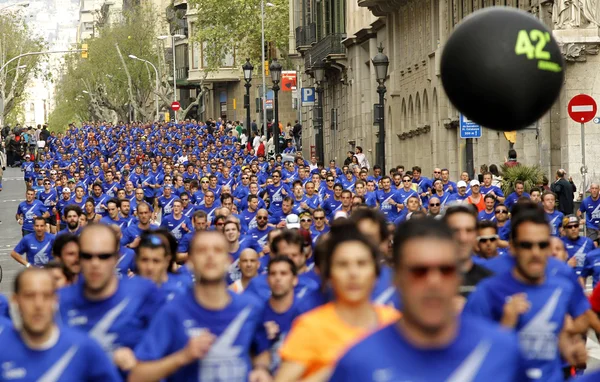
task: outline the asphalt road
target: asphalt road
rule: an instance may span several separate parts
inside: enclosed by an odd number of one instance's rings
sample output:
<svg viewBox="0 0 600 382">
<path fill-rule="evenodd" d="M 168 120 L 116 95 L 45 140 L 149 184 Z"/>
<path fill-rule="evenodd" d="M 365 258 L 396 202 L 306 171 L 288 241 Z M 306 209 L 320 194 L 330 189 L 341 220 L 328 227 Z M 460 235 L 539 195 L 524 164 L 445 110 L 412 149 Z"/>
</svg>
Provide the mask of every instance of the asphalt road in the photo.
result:
<svg viewBox="0 0 600 382">
<path fill-rule="evenodd" d="M 25 200 L 25 186 L 22 174 L 19 168 L 8 168 L 4 171 L 3 182 L 3 189 L 0 193 L 0 219 L 2 223 L 0 225 L 0 266 L 2 270 L 2 278 L 0 282 L 0 293 L 9 294 L 12 290 L 12 282 L 16 274 L 23 267 L 10 257 L 10 253 L 21 237 L 20 227 L 16 221 L 15 216 L 18 205 L 21 201 Z"/>
</svg>

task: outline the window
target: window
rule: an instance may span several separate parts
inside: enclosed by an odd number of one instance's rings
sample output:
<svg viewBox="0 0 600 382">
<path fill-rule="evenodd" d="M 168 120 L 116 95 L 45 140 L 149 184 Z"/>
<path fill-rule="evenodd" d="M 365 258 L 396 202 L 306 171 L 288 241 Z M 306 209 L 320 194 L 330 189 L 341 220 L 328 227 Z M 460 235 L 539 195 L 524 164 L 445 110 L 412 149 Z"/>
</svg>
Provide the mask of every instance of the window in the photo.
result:
<svg viewBox="0 0 600 382">
<path fill-rule="evenodd" d="M 200 51 L 200 47 L 198 43 L 193 41 L 191 51 L 192 56 L 191 65 L 192 69 L 198 69 L 199 67 L 199 61 L 201 52 Z M 190 37 L 194 35 L 194 29 L 195 25 L 193 22 L 191 25 Z"/>
<path fill-rule="evenodd" d="M 226 53 L 224 58 L 221 60 L 220 67 L 228 68 L 235 66 L 235 51 L 231 50 Z M 208 55 L 210 50 L 207 46 L 207 42 L 203 42 L 201 51 L 202 59 L 202 67 L 208 67 Z"/>
</svg>

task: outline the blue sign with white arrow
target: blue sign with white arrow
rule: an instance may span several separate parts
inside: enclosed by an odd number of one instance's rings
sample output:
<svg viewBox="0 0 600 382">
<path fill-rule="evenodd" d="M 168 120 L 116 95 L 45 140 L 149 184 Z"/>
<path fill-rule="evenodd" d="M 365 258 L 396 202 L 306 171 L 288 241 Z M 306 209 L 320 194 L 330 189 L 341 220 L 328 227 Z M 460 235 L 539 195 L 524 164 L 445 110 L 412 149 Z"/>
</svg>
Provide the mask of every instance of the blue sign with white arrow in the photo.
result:
<svg viewBox="0 0 600 382">
<path fill-rule="evenodd" d="M 464 139 L 471 138 L 481 138 L 482 134 L 482 127 L 478 124 L 470 120 L 462 114 L 460 114 L 460 138 Z"/>
</svg>

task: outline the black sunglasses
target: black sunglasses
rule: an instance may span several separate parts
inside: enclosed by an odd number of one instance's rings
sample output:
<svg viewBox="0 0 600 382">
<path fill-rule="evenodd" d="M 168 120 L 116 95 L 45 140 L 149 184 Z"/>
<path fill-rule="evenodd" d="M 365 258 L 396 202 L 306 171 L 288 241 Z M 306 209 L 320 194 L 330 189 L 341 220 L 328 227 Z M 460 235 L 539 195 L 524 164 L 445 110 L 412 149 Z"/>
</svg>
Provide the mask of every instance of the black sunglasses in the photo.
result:
<svg viewBox="0 0 600 382">
<path fill-rule="evenodd" d="M 439 204 L 441 203 L 430 203 L 429 206 L 431 207 L 432 206 L 436 206 L 436 207 L 441 205 Z"/>
<path fill-rule="evenodd" d="M 436 270 L 444 277 L 448 277 L 456 275 L 457 271 L 457 265 L 439 265 L 437 266 L 415 266 L 407 267 L 408 272 L 410 273 L 413 278 L 418 279 L 424 279 L 431 271 Z"/>
<path fill-rule="evenodd" d="M 508 210 L 500 209 L 502 210 L 496 210 L 495 213 L 498 214 L 507 214 L 508 212 Z"/>
<path fill-rule="evenodd" d="M 96 254 L 92 254 L 84 252 L 80 252 L 80 259 L 85 260 L 91 260 L 94 258 L 105 261 L 115 256 L 113 253 Z"/>
<path fill-rule="evenodd" d="M 529 250 L 533 249 L 534 245 L 535 246 L 539 247 L 539 249 L 545 249 L 549 247 L 551 242 L 547 241 L 536 242 L 524 241 L 520 241 L 515 243 L 516 246 L 522 249 Z"/>
</svg>

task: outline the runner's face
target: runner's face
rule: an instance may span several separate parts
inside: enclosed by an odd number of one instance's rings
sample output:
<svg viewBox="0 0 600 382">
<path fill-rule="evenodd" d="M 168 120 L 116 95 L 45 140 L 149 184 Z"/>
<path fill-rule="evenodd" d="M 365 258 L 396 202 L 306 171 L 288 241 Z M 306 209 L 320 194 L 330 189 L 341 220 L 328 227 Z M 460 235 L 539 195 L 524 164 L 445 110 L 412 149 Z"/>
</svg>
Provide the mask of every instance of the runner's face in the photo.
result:
<svg viewBox="0 0 600 382">
<path fill-rule="evenodd" d="M 330 277 L 331 285 L 337 300 L 342 303 L 353 304 L 368 301 L 377 279 L 375 262 L 369 249 L 366 245 L 357 241 L 350 241 L 342 244 L 337 247 L 332 255 L 331 262 L 331 272 Z"/>
<path fill-rule="evenodd" d="M 219 283 L 225 281 L 225 277 L 231 264 L 227 241 L 221 233 L 215 232 L 207 232 L 203 234 L 195 237 L 190 250 L 190 262 L 192 263 L 196 279 L 201 283 Z"/>
<path fill-rule="evenodd" d="M 457 294 L 461 279 L 457 270 L 458 263 L 457 246 L 451 241 L 432 238 L 416 238 L 407 241 L 401 249 L 400 260 L 396 267 L 395 282 L 404 304 L 403 312 L 405 319 L 422 330 L 431 333 L 436 333 L 455 320 L 455 309 L 453 299 Z"/>
<path fill-rule="evenodd" d="M 41 236 L 45 233 L 46 229 L 46 223 L 42 220 L 35 220 L 34 225 L 34 230 L 37 236 Z"/>
<path fill-rule="evenodd" d="M 454 233 L 454 237 L 459 246 L 459 258 L 461 261 L 465 261 L 470 257 L 477 242 L 477 230 L 476 225 L 477 225 L 475 217 L 466 213 L 456 213 L 448 217 L 447 223 Z"/>
<path fill-rule="evenodd" d="M 60 259 L 67 269 L 69 269 L 72 273 L 76 275 L 80 273 L 81 269 L 79 259 L 79 245 L 74 242 L 70 242 L 64 246 L 61 252 L 61 257 Z"/>
<path fill-rule="evenodd" d="M 140 276 L 149 279 L 158 284 L 163 282 L 162 277 L 165 275 L 170 259 L 165 253 L 165 249 L 161 247 L 156 248 L 142 247 L 139 251 L 136 261 L 136 263 Z"/>
<path fill-rule="evenodd" d="M 108 259 L 100 259 L 97 255 L 90 259 L 80 258 L 81 271 L 85 281 L 85 288 L 94 293 L 100 293 L 106 289 L 115 275 L 115 268 L 117 261 L 117 257 L 114 236 L 105 229 L 95 229 L 83 234 L 80 238 L 80 253 L 95 255 L 106 254 L 114 254 Z"/>
<path fill-rule="evenodd" d="M 289 295 L 293 291 L 295 286 L 297 283 L 297 277 L 292 274 L 290 264 L 283 262 L 277 262 L 270 266 L 267 278 L 268 284 L 270 288 L 272 297 L 276 299 L 279 299 Z"/>
<path fill-rule="evenodd" d="M 58 303 L 55 291 L 55 284 L 54 279 L 50 272 L 37 271 L 23 275 L 20 281 L 20 288 L 19 293 L 14 295 L 13 300 L 17 306 L 21 317 L 23 330 L 30 335 L 38 337 L 48 333 L 54 322 L 55 307 Z"/>
<path fill-rule="evenodd" d="M 544 277 L 546 269 L 547 259 L 551 254 L 550 239 L 550 229 L 548 225 L 544 224 L 536 224 L 532 222 L 525 222 L 517 227 L 517 231 L 514 240 L 511 239 L 510 248 L 516 259 L 516 271 L 522 276 L 530 281 L 537 281 Z"/>
</svg>

